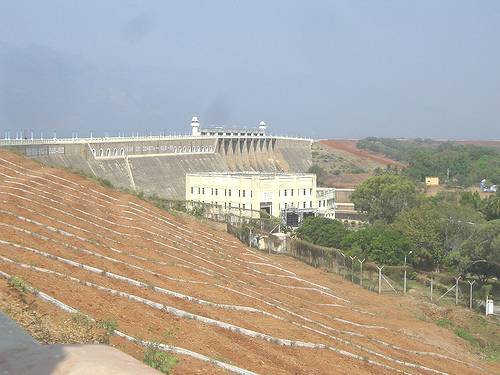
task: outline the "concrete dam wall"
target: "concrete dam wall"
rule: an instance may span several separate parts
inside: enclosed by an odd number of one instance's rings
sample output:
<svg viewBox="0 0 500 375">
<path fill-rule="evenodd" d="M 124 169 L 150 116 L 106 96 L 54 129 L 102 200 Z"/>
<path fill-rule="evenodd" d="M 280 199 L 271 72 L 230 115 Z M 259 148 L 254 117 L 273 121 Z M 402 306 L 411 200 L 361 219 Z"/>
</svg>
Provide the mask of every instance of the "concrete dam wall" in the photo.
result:
<svg viewBox="0 0 500 375">
<path fill-rule="evenodd" d="M 124 188 L 130 188 L 150 194 L 155 193 L 164 198 L 177 199 L 185 199 L 185 173 L 243 171 L 282 172 L 304 172 L 312 165 L 311 154 L 311 140 L 294 138 L 267 136 L 245 137 L 183 136 L 177 137 L 118 138 L 62 140 L 3 140 L 0 146 L 6 146 L 49 165 L 65 167 L 109 180 L 113 185 Z"/>
</svg>

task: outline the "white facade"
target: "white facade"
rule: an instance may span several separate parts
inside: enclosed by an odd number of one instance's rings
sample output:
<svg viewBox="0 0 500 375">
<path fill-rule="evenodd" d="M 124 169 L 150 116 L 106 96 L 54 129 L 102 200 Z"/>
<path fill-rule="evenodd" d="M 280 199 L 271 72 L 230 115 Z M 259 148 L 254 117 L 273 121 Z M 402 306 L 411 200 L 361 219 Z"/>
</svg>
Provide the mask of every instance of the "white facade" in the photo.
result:
<svg viewBox="0 0 500 375">
<path fill-rule="evenodd" d="M 241 172 L 239 173 L 202 173 L 186 174 L 186 200 L 191 201 L 207 203 L 232 210 L 236 208 L 241 209 L 244 215 L 258 217 L 261 210 L 268 212 L 271 216 L 280 217 L 281 210 L 293 207 L 298 208 L 317 209 L 316 186 L 316 174 L 285 174 L 273 173 Z"/>
<path fill-rule="evenodd" d="M 318 215 L 321 216 L 332 219 L 335 219 L 335 188 L 318 188 L 316 189 L 317 193 L 318 211 Z"/>
<path fill-rule="evenodd" d="M 194 116 L 191 121 L 191 135 L 194 136 L 265 136 L 267 127 L 266 123 L 262 120 L 259 124 L 257 128 L 226 128 L 220 127 L 206 128 L 202 128 L 198 119 L 198 117 Z"/>
</svg>

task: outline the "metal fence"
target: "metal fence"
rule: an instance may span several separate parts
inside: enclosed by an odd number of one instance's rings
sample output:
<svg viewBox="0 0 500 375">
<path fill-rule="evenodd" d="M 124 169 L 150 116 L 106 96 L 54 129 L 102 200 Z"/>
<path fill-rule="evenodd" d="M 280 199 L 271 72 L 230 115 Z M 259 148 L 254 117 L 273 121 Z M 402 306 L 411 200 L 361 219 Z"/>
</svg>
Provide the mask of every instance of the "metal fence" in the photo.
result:
<svg viewBox="0 0 500 375">
<path fill-rule="evenodd" d="M 236 236 L 245 244 L 266 252 L 290 255 L 314 267 L 320 267 L 340 276 L 344 279 L 376 293 L 381 294 L 404 295 L 408 293 L 417 293 L 435 304 L 452 303 L 485 312 L 486 297 L 494 295 L 499 292 L 488 290 L 487 286 L 476 280 L 470 280 L 451 276 L 445 273 L 415 273 L 410 267 L 396 266 L 381 265 L 351 256 L 338 249 L 318 246 L 293 237 L 275 234 L 259 230 L 254 230 L 244 225 L 235 225 L 228 222 L 228 232 Z M 494 307 L 493 315 L 500 316 L 500 307 Z"/>
</svg>

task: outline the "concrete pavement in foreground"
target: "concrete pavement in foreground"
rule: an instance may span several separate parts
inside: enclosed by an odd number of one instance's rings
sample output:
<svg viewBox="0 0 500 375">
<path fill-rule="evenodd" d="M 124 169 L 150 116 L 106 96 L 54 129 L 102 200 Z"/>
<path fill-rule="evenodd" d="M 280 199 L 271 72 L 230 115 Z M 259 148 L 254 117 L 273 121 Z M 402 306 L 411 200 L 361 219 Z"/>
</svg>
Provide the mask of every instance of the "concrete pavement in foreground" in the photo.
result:
<svg viewBox="0 0 500 375">
<path fill-rule="evenodd" d="M 159 372 L 149 367 L 132 357 L 116 349 L 106 345 L 42 345 L 37 342 L 4 313 L 0 311 L 0 375 L 44 375 L 48 374 L 61 375 L 103 375 L 128 374 L 149 375 L 161 374 Z"/>
</svg>

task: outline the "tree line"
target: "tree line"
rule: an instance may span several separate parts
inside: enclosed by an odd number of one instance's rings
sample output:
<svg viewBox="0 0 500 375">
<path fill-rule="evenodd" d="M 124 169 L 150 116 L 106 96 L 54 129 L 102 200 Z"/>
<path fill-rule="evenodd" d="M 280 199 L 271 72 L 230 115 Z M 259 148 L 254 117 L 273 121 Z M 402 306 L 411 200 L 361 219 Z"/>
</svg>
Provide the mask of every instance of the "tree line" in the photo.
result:
<svg viewBox="0 0 500 375">
<path fill-rule="evenodd" d="M 482 200 L 478 193 L 464 192 L 444 192 L 428 198 L 418 191 L 416 186 L 408 177 L 391 173 L 386 173 L 369 178 L 358 187 L 353 194 L 352 200 L 356 208 L 365 215 L 367 222 L 361 229 L 355 230 L 348 229 L 342 222 L 318 217 L 307 218 L 296 232 L 298 237 L 319 245 L 338 248 L 351 255 L 388 265 L 401 265 L 406 254 L 413 251 L 409 261 L 416 270 L 437 271 L 448 270 L 465 274 L 470 273 L 484 280 L 494 277 L 500 278 L 500 192 Z"/>
<path fill-rule="evenodd" d="M 357 147 L 386 155 L 394 160 L 406 163 L 407 167 L 402 170 L 402 174 L 414 181 L 422 181 L 427 176 L 438 176 L 440 180 L 452 185 L 467 187 L 479 184 L 482 179 L 486 179 L 489 185 L 500 184 L 500 149 L 473 145 L 464 145 L 451 142 L 439 142 L 427 139 L 401 140 L 382 138 L 371 137 L 358 141 Z"/>
</svg>

